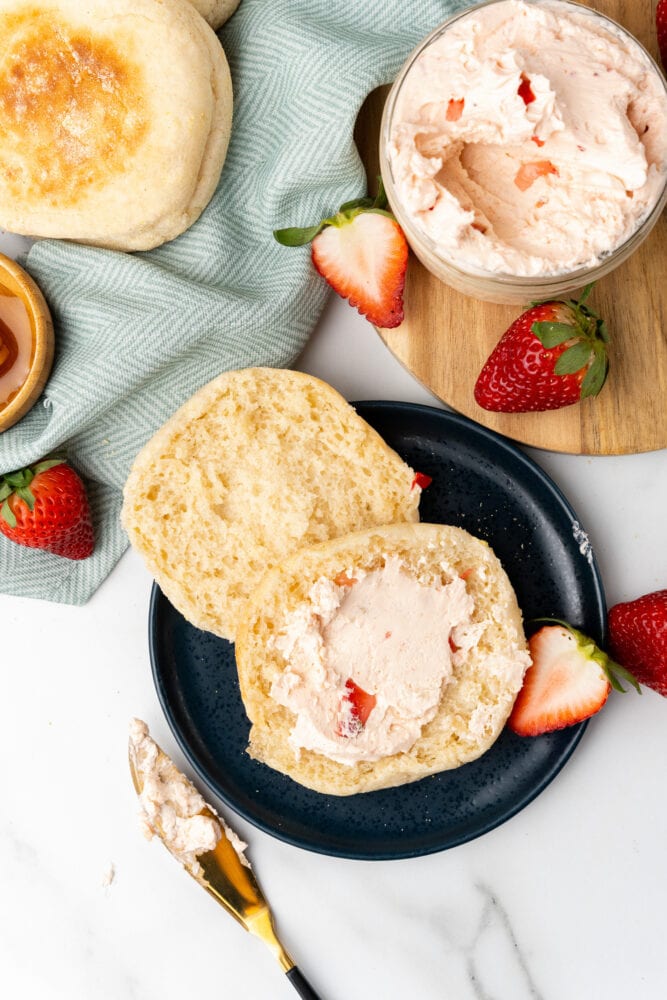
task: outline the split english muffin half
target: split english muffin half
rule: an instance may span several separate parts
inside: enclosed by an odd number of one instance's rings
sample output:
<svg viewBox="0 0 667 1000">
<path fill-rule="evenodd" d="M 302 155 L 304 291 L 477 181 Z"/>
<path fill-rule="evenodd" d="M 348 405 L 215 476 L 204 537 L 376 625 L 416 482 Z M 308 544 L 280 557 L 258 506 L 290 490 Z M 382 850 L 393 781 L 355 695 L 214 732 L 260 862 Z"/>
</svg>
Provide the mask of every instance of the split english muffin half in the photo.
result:
<svg viewBox="0 0 667 1000">
<path fill-rule="evenodd" d="M 222 374 L 188 400 L 145 446 L 136 458 L 125 487 L 122 520 L 134 549 L 138 550 L 167 598 L 192 624 L 233 641 L 245 602 L 265 571 L 299 548 L 376 525 L 417 520 L 421 489 L 414 483 L 414 472 L 334 389 L 314 377 L 294 371 L 252 367 Z"/>
<path fill-rule="evenodd" d="M 193 224 L 215 191 L 226 154 L 232 118 L 232 87 L 228 64 L 217 37 L 193 6 L 180 0 L 67 0 L 0 0 L 0 212 L 0 225 L 10 231 L 36 237 L 56 237 L 122 250 L 146 250 L 172 239 Z"/>
<path fill-rule="evenodd" d="M 351 534 L 295 553 L 267 573 L 248 601 L 237 634 L 236 654 L 242 697 L 252 724 L 248 754 L 317 792 L 345 796 L 400 785 L 472 761 L 488 750 L 498 737 L 510 713 L 530 661 L 515 593 L 497 557 L 486 543 L 456 527 L 427 524 L 398 524 Z"/>
</svg>

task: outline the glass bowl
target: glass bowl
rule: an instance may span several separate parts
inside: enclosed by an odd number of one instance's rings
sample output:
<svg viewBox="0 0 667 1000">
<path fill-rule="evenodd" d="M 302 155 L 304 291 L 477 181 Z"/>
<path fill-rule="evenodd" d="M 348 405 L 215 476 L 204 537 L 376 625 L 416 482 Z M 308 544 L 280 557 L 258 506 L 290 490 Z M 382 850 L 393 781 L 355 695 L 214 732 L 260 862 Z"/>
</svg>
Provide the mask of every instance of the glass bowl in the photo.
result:
<svg viewBox="0 0 667 1000">
<path fill-rule="evenodd" d="M 660 194 L 656 202 L 629 236 L 607 253 L 600 256 L 595 264 L 561 272 L 526 276 L 474 268 L 467 263 L 457 262 L 453 253 L 446 253 L 422 228 L 402 202 L 395 181 L 389 149 L 391 136 L 394 128 L 397 102 L 412 68 L 423 52 L 459 21 L 472 16 L 480 9 L 502 3 L 507 0 L 488 0 L 455 15 L 440 25 L 415 48 L 402 67 L 387 97 L 382 118 L 380 133 L 380 168 L 390 207 L 404 231 L 411 247 L 424 266 L 435 276 L 460 292 L 483 301 L 512 304 L 544 299 L 559 298 L 607 275 L 625 261 L 645 240 L 658 220 L 667 202 L 667 174 Z M 568 0 L 524 0 L 529 5 L 568 8 L 601 20 L 612 34 L 620 35 L 641 54 L 664 88 L 667 105 L 667 83 L 652 57 L 635 37 L 611 19 L 590 8 Z"/>
</svg>

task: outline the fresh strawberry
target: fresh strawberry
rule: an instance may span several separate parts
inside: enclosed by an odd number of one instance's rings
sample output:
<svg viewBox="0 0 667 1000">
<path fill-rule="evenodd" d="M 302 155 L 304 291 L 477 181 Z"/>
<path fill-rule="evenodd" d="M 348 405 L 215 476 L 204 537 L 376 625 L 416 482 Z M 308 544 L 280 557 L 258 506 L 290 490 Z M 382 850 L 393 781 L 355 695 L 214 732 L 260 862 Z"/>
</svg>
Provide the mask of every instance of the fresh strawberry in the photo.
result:
<svg viewBox="0 0 667 1000">
<path fill-rule="evenodd" d="M 339 732 L 339 736 L 352 737 L 358 735 L 365 726 L 369 717 L 377 702 L 377 698 L 360 687 L 349 677 L 346 682 L 345 694 L 343 700 Z"/>
<path fill-rule="evenodd" d="M 608 615 L 610 642 L 610 651 L 615 658 L 633 672 L 639 682 L 667 697 L 667 589 L 647 594 L 633 601 L 618 604 L 611 608 Z"/>
<path fill-rule="evenodd" d="M 608 369 L 606 346 L 608 338 L 604 322 L 584 304 L 592 286 L 587 286 L 579 301 L 552 301 L 534 305 L 520 316 L 507 330 L 487 360 L 475 384 L 474 393 L 477 403 L 486 410 L 501 412 L 545 411 L 571 405 L 586 397 L 597 395 L 604 384 Z"/>
<path fill-rule="evenodd" d="M 534 736 L 553 731 L 581 722 L 596 713 L 605 703 L 612 687 L 623 692 L 618 676 L 622 677 L 638 689 L 637 683 L 630 673 L 615 663 L 587 637 L 565 623 L 558 622 L 543 627 L 529 639 L 529 645 L 532 661 L 508 721 L 509 728 L 520 736 Z"/>
<path fill-rule="evenodd" d="M 312 241 L 312 260 L 317 270 L 338 294 L 345 298 L 374 325 L 386 328 L 399 326 L 403 319 L 403 294 L 408 257 L 408 245 L 402 230 L 393 216 L 387 209 L 387 201 L 381 181 L 377 199 L 365 198 L 345 203 L 336 214 L 311 227 L 276 230 L 273 236 L 284 246 L 301 246 Z"/>
<path fill-rule="evenodd" d="M 0 533 L 21 545 L 45 550 L 53 554 L 79 560 L 88 557 L 93 551 L 94 539 L 88 500 L 82 481 L 74 470 L 62 458 L 43 461 L 32 467 L 0 476 Z"/>
<path fill-rule="evenodd" d="M 662 63 L 667 74 L 667 0 L 658 0 L 656 11 L 656 25 L 658 46 Z"/>
</svg>

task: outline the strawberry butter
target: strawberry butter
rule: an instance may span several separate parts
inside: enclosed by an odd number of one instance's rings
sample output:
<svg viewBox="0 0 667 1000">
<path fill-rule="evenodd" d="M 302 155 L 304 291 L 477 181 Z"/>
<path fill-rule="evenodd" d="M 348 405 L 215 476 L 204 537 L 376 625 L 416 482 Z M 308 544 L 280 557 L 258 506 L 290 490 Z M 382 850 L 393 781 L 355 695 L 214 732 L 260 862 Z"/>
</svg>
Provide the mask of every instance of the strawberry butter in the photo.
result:
<svg viewBox="0 0 667 1000">
<path fill-rule="evenodd" d="M 410 234 L 425 238 L 438 255 L 465 270 L 522 276 L 557 275 L 598 264 L 633 236 L 664 195 L 667 177 L 667 89 L 657 69 L 641 46 L 617 25 L 585 7 L 553 0 L 502 0 L 473 9 L 434 34 L 408 65 L 392 104 L 384 152 L 390 176 L 387 186 L 392 206 Z"/>
<path fill-rule="evenodd" d="M 297 756 L 302 749 L 312 750 L 342 764 L 371 761 L 409 750 L 438 710 L 443 690 L 452 676 L 453 667 L 479 639 L 480 625 L 470 623 L 475 605 L 463 579 L 452 573 L 452 581 L 442 585 L 423 582 L 404 569 L 398 558 L 388 557 L 382 567 L 368 572 L 353 569 L 332 580 L 320 578 L 311 589 L 308 600 L 295 608 L 275 637 L 276 647 L 285 659 L 285 668 L 272 684 L 271 697 L 294 713 L 296 719 L 289 740 Z"/>
</svg>

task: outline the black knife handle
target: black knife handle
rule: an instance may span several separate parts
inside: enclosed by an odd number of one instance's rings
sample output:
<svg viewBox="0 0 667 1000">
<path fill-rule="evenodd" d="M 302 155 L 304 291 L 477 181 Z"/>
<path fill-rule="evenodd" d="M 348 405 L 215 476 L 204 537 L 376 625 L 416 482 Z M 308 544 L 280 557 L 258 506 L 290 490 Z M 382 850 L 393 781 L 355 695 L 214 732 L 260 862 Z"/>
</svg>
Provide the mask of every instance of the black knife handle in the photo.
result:
<svg viewBox="0 0 667 1000">
<path fill-rule="evenodd" d="M 314 991 L 298 968 L 295 966 L 285 973 L 291 984 L 302 999 L 303 1000 L 320 1000 L 318 994 Z"/>
</svg>

